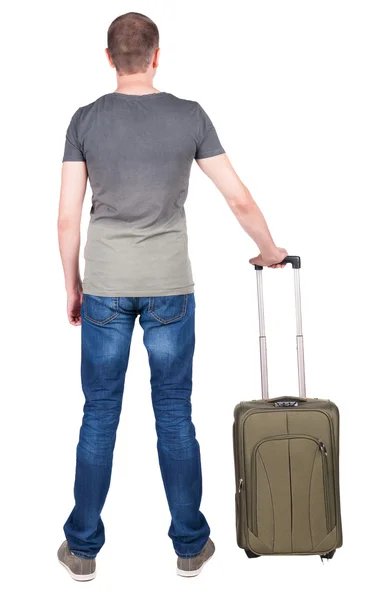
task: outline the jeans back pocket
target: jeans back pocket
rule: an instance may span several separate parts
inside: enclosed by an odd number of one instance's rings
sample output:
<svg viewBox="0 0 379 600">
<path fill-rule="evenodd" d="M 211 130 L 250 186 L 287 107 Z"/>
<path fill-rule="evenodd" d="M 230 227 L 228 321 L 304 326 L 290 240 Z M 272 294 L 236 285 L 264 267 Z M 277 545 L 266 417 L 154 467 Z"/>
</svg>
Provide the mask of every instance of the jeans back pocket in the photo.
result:
<svg viewBox="0 0 379 600">
<path fill-rule="evenodd" d="M 82 311 L 85 319 L 93 323 L 101 326 L 105 325 L 115 319 L 119 315 L 118 304 L 118 297 L 108 297 L 96 296 L 88 294 L 83 294 Z"/>
<path fill-rule="evenodd" d="M 185 316 L 187 312 L 188 300 L 188 294 L 183 295 L 150 297 L 148 311 L 155 319 L 164 324 L 167 324 L 179 320 Z"/>
</svg>

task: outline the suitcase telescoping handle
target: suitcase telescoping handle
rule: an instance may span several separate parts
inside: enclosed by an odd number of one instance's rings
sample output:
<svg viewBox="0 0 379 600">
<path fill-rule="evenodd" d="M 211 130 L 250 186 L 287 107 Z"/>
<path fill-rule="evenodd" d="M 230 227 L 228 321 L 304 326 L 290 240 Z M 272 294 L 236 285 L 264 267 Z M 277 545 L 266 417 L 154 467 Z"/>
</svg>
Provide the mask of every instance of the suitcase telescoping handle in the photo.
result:
<svg viewBox="0 0 379 600">
<path fill-rule="evenodd" d="M 296 320 L 296 336 L 299 394 L 300 398 L 306 398 L 305 373 L 303 336 L 302 325 L 300 278 L 301 261 L 299 256 L 288 256 L 279 264 L 291 264 L 293 269 L 294 277 L 295 298 Z M 265 328 L 263 287 L 263 267 L 255 265 L 257 280 L 258 308 L 259 320 L 259 338 L 260 352 L 261 374 L 262 397 L 265 401 L 269 399 L 268 380 L 267 353 L 267 348 Z"/>
</svg>

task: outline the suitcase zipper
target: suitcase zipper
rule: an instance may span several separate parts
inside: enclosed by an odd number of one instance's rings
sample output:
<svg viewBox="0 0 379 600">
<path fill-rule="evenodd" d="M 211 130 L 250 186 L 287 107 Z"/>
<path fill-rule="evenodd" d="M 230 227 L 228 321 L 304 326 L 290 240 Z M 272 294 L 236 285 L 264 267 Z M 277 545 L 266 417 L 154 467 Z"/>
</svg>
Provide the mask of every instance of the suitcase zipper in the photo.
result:
<svg viewBox="0 0 379 600">
<path fill-rule="evenodd" d="M 330 528 L 330 497 L 327 454 L 328 456 L 327 449 L 323 441 L 308 435 L 284 434 L 281 435 L 264 437 L 253 449 L 252 456 L 252 483 L 254 487 L 254 500 L 252 514 L 252 533 L 258 538 L 257 513 L 257 472 L 256 465 L 257 453 L 261 445 L 270 440 L 303 439 L 307 439 L 316 443 L 321 453 L 322 457 L 323 484 L 324 490 L 324 497 L 326 520 L 326 527 L 329 534 Z M 240 479 L 239 493 L 242 488 L 243 480 Z"/>
<path fill-rule="evenodd" d="M 329 533 L 331 529 L 331 516 L 330 501 L 329 478 L 328 471 L 327 450 L 325 444 L 321 441 L 319 441 L 319 446 L 322 453 L 322 464 L 323 474 L 324 492 L 324 496 L 326 515 L 326 524 L 327 532 Z"/>
</svg>

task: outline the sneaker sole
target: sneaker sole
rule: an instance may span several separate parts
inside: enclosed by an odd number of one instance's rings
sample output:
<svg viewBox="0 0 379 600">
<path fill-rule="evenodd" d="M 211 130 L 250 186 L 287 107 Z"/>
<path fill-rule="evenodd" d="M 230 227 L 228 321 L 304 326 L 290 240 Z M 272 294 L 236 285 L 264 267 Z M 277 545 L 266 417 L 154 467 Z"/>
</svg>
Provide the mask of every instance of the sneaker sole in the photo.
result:
<svg viewBox="0 0 379 600">
<path fill-rule="evenodd" d="M 200 573 L 209 560 L 213 557 L 214 553 L 213 551 L 213 553 L 202 565 L 199 569 L 191 571 L 185 571 L 178 568 L 177 569 L 177 575 L 181 576 L 182 577 L 194 577 L 200 574 Z"/>
<path fill-rule="evenodd" d="M 95 578 L 96 574 L 96 569 L 93 573 L 86 575 L 78 575 L 72 572 L 71 570 L 65 563 L 58 559 L 59 563 L 65 568 L 73 579 L 77 581 L 89 581 Z"/>
</svg>

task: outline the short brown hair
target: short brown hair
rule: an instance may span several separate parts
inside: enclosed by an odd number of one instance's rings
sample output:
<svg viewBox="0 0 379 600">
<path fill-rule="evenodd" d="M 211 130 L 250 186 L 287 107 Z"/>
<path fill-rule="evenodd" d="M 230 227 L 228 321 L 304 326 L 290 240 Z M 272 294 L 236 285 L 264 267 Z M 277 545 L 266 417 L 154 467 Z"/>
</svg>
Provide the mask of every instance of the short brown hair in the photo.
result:
<svg viewBox="0 0 379 600">
<path fill-rule="evenodd" d="M 127 74 L 134 74 L 140 72 L 146 72 L 152 57 L 153 53 L 159 46 L 159 32 L 155 23 L 145 15 L 134 12 L 130 12 L 116 18 L 111 24 L 108 30 L 107 40 L 109 52 L 117 71 L 120 75 Z"/>
</svg>

